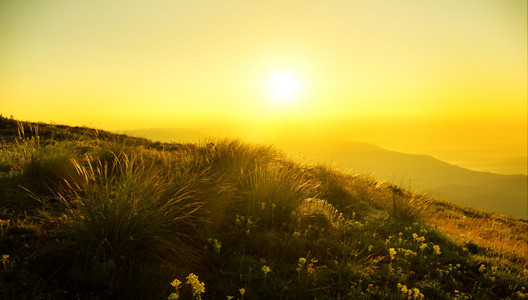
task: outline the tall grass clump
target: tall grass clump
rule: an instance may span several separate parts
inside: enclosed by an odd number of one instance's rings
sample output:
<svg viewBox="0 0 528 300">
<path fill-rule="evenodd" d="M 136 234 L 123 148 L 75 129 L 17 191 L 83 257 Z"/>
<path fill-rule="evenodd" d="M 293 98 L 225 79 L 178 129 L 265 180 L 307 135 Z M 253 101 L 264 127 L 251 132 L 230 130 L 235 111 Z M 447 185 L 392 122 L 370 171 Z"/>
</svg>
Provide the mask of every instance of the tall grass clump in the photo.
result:
<svg viewBox="0 0 528 300">
<path fill-rule="evenodd" d="M 379 189 L 378 183 L 373 178 L 357 175 L 346 174 L 334 169 L 329 168 L 325 166 L 320 165 L 311 169 L 311 172 L 318 182 L 320 198 L 325 199 L 348 218 L 354 219 L 358 217 L 360 218 L 372 209 L 372 206 L 379 206 L 373 201 Z"/>
<path fill-rule="evenodd" d="M 130 157 L 123 153 L 115 155 L 114 163 L 110 165 L 87 155 L 83 161 L 74 161 L 76 167 L 83 180 L 81 184 L 73 184 L 60 195 L 66 209 L 66 220 L 63 225 L 66 241 L 65 246 L 75 259 L 74 263 L 82 267 L 104 266 L 110 274 L 109 281 L 117 281 L 123 276 L 128 276 L 144 267 L 147 263 L 153 266 L 163 266 L 173 270 L 181 262 L 196 261 L 200 259 L 194 236 L 197 224 L 207 222 L 199 212 L 203 204 L 188 197 L 189 189 L 185 186 L 174 186 L 179 182 L 172 180 L 171 175 L 160 171 L 145 157 L 140 154 Z"/>
<path fill-rule="evenodd" d="M 271 146 L 253 145 L 243 143 L 239 140 L 222 140 L 215 143 L 209 143 L 201 150 L 205 160 L 213 172 L 226 176 L 238 176 L 242 170 L 250 170 L 260 165 L 272 162 L 281 157 L 280 153 Z"/>
<path fill-rule="evenodd" d="M 18 135 L 0 160 L 4 166 L 4 171 L 13 172 L 21 175 L 21 180 L 19 184 L 23 189 L 31 191 L 32 194 L 37 194 L 48 197 L 53 194 L 53 190 L 57 189 L 63 184 L 65 179 L 73 180 L 76 176 L 76 171 L 71 161 L 76 155 L 75 148 L 78 143 L 74 142 L 61 142 L 51 139 L 46 139 L 40 136 L 39 130 L 39 126 L 21 122 L 18 122 Z"/>
<path fill-rule="evenodd" d="M 24 161 L 22 169 L 25 187 L 36 193 L 50 193 L 55 189 L 60 187 L 63 183 L 65 179 L 72 180 L 76 177 L 76 170 L 71 160 L 74 156 L 73 150 L 64 143 L 57 145 L 38 146 L 33 149 L 28 149 L 27 156 Z M 21 146 L 31 148 L 31 145 Z"/>
<path fill-rule="evenodd" d="M 421 219 L 428 206 L 428 199 L 425 195 L 417 193 L 406 191 L 399 187 L 391 184 L 388 188 L 391 192 L 389 205 L 389 213 L 396 221 L 411 222 L 416 221 Z"/>
<path fill-rule="evenodd" d="M 315 196 L 316 188 L 315 182 L 308 179 L 299 167 L 292 165 L 275 162 L 256 166 L 255 168 L 248 170 L 243 170 L 239 178 L 240 189 L 242 192 L 242 197 L 240 205 L 243 210 L 241 213 L 251 216 L 259 217 L 265 224 L 272 225 L 280 225 L 286 222 L 290 221 L 291 212 L 306 198 Z"/>
<path fill-rule="evenodd" d="M 19 151 L 10 147 L 4 147 L 0 142 L 0 172 L 8 173 L 12 171 L 18 171 L 20 168 L 20 163 L 23 158 L 23 154 Z"/>
<path fill-rule="evenodd" d="M 345 218 L 342 213 L 337 210 L 329 203 L 326 200 L 314 198 L 307 198 L 296 208 L 295 214 L 300 228 L 305 230 L 307 228 L 316 230 L 322 233 L 331 234 L 336 234 L 341 229 L 347 226 L 350 221 Z"/>
</svg>

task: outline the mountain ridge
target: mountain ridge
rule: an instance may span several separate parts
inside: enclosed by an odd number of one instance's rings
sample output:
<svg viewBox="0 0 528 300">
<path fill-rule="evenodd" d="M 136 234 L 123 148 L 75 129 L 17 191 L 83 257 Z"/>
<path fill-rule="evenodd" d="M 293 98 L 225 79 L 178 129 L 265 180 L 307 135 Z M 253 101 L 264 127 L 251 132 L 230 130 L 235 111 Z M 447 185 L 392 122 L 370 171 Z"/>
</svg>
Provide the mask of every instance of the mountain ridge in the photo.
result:
<svg viewBox="0 0 528 300">
<path fill-rule="evenodd" d="M 455 203 L 466 205 L 485 210 L 508 214 L 520 218 L 527 218 L 528 214 L 527 200 L 528 194 L 528 176 L 523 174 L 510 175 L 471 170 L 437 159 L 430 155 L 418 154 L 411 154 L 387 150 L 380 147 L 365 150 L 363 145 L 361 149 L 354 149 L 342 150 L 331 155 L 331 150 L 327 151 L 328 158 L 335 164 L 345 170 L 352 170 L 359 173 L 375 174 L 378 179 L 387 181 L 396 184 L 405 184 L 410 181 L 410 188 L 435 195 Z"/>
</svg>

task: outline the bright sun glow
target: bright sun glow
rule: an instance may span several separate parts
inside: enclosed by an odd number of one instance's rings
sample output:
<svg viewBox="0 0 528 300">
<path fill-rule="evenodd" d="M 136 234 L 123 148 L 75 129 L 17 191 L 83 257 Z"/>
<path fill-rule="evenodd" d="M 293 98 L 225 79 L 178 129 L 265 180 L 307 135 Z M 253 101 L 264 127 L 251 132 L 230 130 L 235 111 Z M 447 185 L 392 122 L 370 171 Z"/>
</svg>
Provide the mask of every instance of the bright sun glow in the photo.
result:
<svg viewBox="0 0 528 300">
<path fill-rule="evenodd" d="M 300 84 L 291 71 L 287 72 L 283 71 L 281 72 L 275 72 L 273 76 L 268 83 L 268 87 L 272 94 L 274 101 L 279 102 L 291 102 L 295 100 L 299 90 Z"/>
</svg>

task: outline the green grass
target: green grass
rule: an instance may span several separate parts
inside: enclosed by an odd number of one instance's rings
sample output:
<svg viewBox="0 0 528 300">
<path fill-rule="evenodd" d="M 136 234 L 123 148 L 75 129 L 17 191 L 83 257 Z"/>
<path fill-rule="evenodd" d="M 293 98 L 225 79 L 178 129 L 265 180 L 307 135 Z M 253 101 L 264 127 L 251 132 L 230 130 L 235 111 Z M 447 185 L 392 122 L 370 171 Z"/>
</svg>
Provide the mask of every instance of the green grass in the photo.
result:
<svg viewBox="0 0 528 300">
<path fill-rule="evenodd" d="M 247 144 L 238 140 L 222 140 L 200 145 L 165 144 L 84 128 L 73 128 L 57 125 L 26 123 L 0 117 L 0 129 L 3 136 L 16 135 L 0 147 L 0 299 L 165 299 L 169 297 L 213 299 L 314 299 L 420 299 L 477 299 L 500 298 L 520 299 L 528 295 L 528 222 L 500 215 L 490 214 L 445 202 L 359 174 L 347 174 L 325 166 L 307 166 L 294 163 L 273 147 Z M 175 278 L 182 283 L 170 286 Z"/>
<path fill-rule="evenodd" d="M 174 179 L 170 173 L 163 172 L 145 157 L 138 155 L 130 158 L 123 153 L 116 156 L 112 166 L 86 155 L 82 162 L 74 161 L 83 181 L 79 184 L 72 184 L 59 196 L 64 205 L 63 220 L 64 247 L 74 261 L 84 271 L 96 272 L 97 268 L 102 268 L 102 276 L 107 275 L 107 284 L 111 286 L 134 273 L 141 273 L 148 266 L 162 267 L 173 272 L 182 264 L 188 262 L 197 262 L 201 260 L 201 249 L 196 240 L 196 228 L 208 220 L 199 212 L 204 204 L 200 201 L 189 196 L 188 186 L 182 186 L 180 181 Z M 116 292 L 123 293 L 118 288 Z"/>
</svg>

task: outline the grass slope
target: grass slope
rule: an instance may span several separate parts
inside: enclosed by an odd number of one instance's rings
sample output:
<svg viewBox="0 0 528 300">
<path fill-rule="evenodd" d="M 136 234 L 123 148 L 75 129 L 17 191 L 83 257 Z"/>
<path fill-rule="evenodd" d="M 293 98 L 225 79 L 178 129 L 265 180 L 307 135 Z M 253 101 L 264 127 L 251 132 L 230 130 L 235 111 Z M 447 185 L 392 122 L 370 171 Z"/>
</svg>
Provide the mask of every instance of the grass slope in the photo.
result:
<svg viewBox="0 0 528 300">
<path fill-rule="evenodd" d="M 446 299 L 525 298 L 528 294 L 528 224 L 524 221 L 454 205 L 361 175 L 343 173 L 325 166 L 307 166 L 294 163 L 272 147 L 246 144 L 236 140 L 225 140 L 203 145 L 162 144 L 85 128 L 25 123 L 0 117 L 3 142 L 0 150 L 0 299 L 270 299 L 419 299 L 423 298 Z"/>
</svg>

